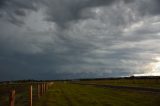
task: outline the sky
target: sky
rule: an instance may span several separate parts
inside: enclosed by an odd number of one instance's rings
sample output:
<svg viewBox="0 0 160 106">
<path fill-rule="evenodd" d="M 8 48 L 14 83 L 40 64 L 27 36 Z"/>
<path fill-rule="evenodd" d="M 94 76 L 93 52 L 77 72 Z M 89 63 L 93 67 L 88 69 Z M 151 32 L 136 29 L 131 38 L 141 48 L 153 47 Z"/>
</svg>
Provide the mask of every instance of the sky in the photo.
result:
<svg viewBox="0 0 160 106">
<path fill-rule="evenodd" d="M 160 0 L 0 0 L 0 81 L 9 80 L 31 79 L 40 80 L 63 79 L 82 78 L 95 78 L 118 77 L 137 75 L 137 76 L 146 75 L 160 75 Z"/>
</svg>

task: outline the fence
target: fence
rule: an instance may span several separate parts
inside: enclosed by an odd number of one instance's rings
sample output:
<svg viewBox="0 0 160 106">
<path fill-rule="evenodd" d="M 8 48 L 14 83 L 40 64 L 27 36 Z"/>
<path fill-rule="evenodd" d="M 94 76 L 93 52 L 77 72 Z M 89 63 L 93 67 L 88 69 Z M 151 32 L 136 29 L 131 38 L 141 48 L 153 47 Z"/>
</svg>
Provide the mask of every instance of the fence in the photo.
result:
<svg viewBox="0 0 160 106">
<path fill-rule="evenodd" d="M 32 106 L 33 104 L 33 91 L 35 95 L 35 92 L 38 99 L 46 93 L 49 88 L 53 83 L 54 82 L 48 82 L 50 83 L 46 82 L 48 83 L 37 83 L 36 86 L 36 90 L 33 90 L 33 84 L 29 85 L 29 88 L 27 92 L 28 92 L 28 99 L 27 101 L 28 103 L 27 102 L 28 106 Z M 14 89 L 12 90 L 11 91 L 9 97 L 9 106 L 15 106 L 16 96 L 16 90 Z M 34 85 L 35 87 L 35 84 Z"/>
</svg>

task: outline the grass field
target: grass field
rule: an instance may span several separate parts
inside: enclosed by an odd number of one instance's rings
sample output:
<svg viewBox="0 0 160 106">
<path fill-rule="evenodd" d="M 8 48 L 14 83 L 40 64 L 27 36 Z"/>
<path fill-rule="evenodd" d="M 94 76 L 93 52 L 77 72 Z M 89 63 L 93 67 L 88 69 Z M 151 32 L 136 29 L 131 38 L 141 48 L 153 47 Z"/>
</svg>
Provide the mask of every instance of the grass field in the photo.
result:
<svg viewBox="0 0 160 106">
<path fill-rule="evenodd" d="M 156 88 L 160 88 L 160 79 L 120 79 L 116 80 L 96 80 L 84 81 L 80 81 L 80 83 L 88 83 L 102 85 L 108 85 L 123 86 L 128 86 L 141 87 Z"/>
<path fill-rule="evenodd" d="M 36 98 L 36 85 L 33 86 L 33 106 L 160 106 L 160 93 L 148 92 L 132 90 L 120 89 L 115 89 L 98 87 L 86 85 L 73 84 L 69 82 L 64 83 L 63 81 L 58 81 L 60 82 L 55 82 L 49 89 L 46 94 L 39 98 L 40 99 Z M 12 89 L 16 89 L 16 101 L 15 106 L 28 106 L 28 89 L 30 84 L 25 83 L 23 84 L 18 84 L 4 85 L 6 84 L 0 85 L 0 106 L 8 106 L 8 101 L 9 91 Z M 143 80 L 136 80 L 133 84 L 132 80 L 117 80 L 117 83 L 114 79 L 115 84 L 111 81 L 101 80 L 94 80 L 92 81 L 82 81 L 80 82 L 87 83 L 108 84 L 118 85 L 139 86 L 148 86 L 149 88 L 149 84 L 150 82 L 150 86 L 155 87 L 156 84 L 160 84 L 157 81 L 153 80 L 147 81 L 147 82 Z"/>
<path fill-rule="evenodd" d="M 36 104 L 35 102 L 35 106 L 160 106 L 160 94 L 151 93 L 147 92 L 143 92 L 126 90 L 121 90 L 105 88 L 99 88 L 92 86 L 88 86 L 75 84 L 61 83 L 57 83 L 52 86 L 52 87 L 47 93 L 46 95 L 41 98 L 40 99 Z"/>
<path fill-rule="evenodd" d="M 16 89 L 16 95 L 15 106 L 28 106 L 29 86 L 31 84 L 24 83 L 26 84 L 1 84 L 0 87 L 0 106 L 9 106 L 9 99 L 10 91 L 14 89 L 15 91 Z M 36 91 L 37 93 L 36 89 L 36 85 L 32 84 L 33 86 L 33 98 L 36 99 L 37 99 L 36 96 Z"/>
</svg>

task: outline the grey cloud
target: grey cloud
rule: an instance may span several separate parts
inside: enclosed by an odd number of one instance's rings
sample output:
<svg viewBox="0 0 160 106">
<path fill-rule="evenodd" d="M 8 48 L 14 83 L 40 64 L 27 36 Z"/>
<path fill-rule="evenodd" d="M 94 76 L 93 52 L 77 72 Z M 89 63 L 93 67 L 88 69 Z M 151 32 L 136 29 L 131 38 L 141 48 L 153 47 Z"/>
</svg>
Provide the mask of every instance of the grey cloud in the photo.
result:
<svg viewBox="0 0 160 106">
<path fill-rule="evenodd" d="M 28 15 L 27 14 L 26 11 L 37 11 L 38 8 L 36 4 L 37 4 L 36 0 L 29 0 L 31 1 L 25 0 L 2 0 L 0 3 L 0 14 L 1 18 L 3 18 L 8 21 L 12 23 L 13 24 L 17 25 L 21 25 L 24 24 L 24 19 L 23 21 L 24 16 Z"/>
<path fill-rule="evenodd" d="M 60 1 L 55 1 L 57 0 L 52 1 L 48 0 L 49 1 L 45 1 L 46 6 L 47 4 L 48 10 L 47 12 L 48 16 L 47 20 L 50 21 L 54 21 L 60 25 L 61 26 L 65 26 L 65 23 L 72 21 L 78 21 L 76 20 L 84 18 L 83 16 L 82 18 L 80 14 L 83 9 L 93 7 L 109 5 L 115 1 L 116 0 L 98 0 L 100 1 L 94 0 L 74 0 L 64 1 L 66 0 Z"/>
<path fill-rule="evenodd" d="M 14 23 L 14 19 L 16 24 L 17 21 L 23 23 L 21 19 L 18 19 L 17 16 L 25 16 L 26 14 L 27 13 L 23 10 L 29 10 L 36 11 L 40 8 L 39 7 L 43 6 L 48 9 L 46 10 L 47 16 L 46 20 L 53 22 L 51 21 L 53 21 L 60 25 L 61 26 L 67 26 L 65 24 L 71 21 L 76 21 L 80 19 L 87 18 L 91 18 L 91 16 L 89 17 L 85 17 L 81 16 L 81 12 L 86 9 L 89 8 L 105 6 L 109 6 L 116 2 L 119 2 L 124 1 L 124 3 L 131 5 L 133 8 L 136 7 L 140 13 L 141 15 L 154 14 L 158 14 L 159 12 L 159 2 L 158 0 L 154 0 L 154 2 L 149 1 L 151 0 L 144 1 L 132 0 L 120 0 L 122 1 L 114 0 L 73 0 L 66 1 L 64 0 L 60 1 L 56 0 L 50 1 L 52 0 L 45 0 L 47 1 L 39 0 L 29 0 L 31 1 L 25 0 L 2 0 L 1 3 L 0 2 L 2 8 L 1 9 L 2 11 L 0 12 L 1 16 L 1 17 L 6 15 L 4 14 L 8 14 L 9 18 L 10 17 L 9 21 Z M 133 2 L 136 2 L 140 5 L 137 5 Z M 124 21 L 120 21 L 118 22 L 122 22 Z M 133 7 L 132 5 L 133 3 Z M 114 18 L 113 16 L 112 18 Z"/>
<path fill-rule="evenodd" d="M 37 11 L 38 7 L 43 5 L 46 4 L 45 8 L 46 7 L 48 7 L 48 12 L 47 10 L 48 16 L 47 20 L 54 21 L 61 25 L 66 22 L 79 19 L 81 18 L 79 15 L 80 11 L 85 8 L 91 7 L 104 5 L 108 5 L 113 2 L 115 1 L 111 0 L 99 0 L 101 1 L 93 0 L 81 0 L 83 1 L 75 0 L 71 0 L 67 1 L 63 0 L 64 1 L 52 0 L 54 1 L 46 0 L 47 1 L 39 0 L 3 0 L 0 3 L 1 10 L 0 13 L 1 17 L 7 15 L 6 18 L 11 17 L 8 19 L 11 23 L 15 24 L 17 22 L 18 24 L 23 23 L 22 20 L 18 19 L 17 16 L 25 16 L 26 14 L 27 13 L 23 10 L 28 10 Z"/>
<path fill-rule="evenodd" d="M 14 0 L 11 2 L 13 10 L 10 9 L 5 6 L 0 10 L 4 12 L 9 11 L 5 17 L 12 20 L 14 24 L 7 23 L 2 17 L 0 20 L 1 25 L 0 26 L 0 63 L 4 64 L 0 68 L 1 69 L 0 73 L 8 79 L 16 79 L 29 78 L 41 79 L 76 78 L 103 77 L 128 76 L 126 75 L 140 74 L 153 71 L 152 70 L 157 62 L 156 58 L 160 56 L 159 44 L 160 38 L 159 36 L 160 18 L 156 11 L 159 9 L 155 4 L 159 1 L 147 0 L 138 1 L 140 0 L 122 0 L 118 1 L 106 0 L 68 0 L 58 1 L 60 0 L 34 1 L 29 2 L 24 0 L 22 1 Z M 13 25 L 19 22 L 19 19 L 21 27 Z M 145 8 L 149 6 L 151 8 Z M 6 74 L 10 72 L 12 74 Z M 6 78 L 0 78 L 4 80 Z"/>
<path fill-rule="evenodd" d="M 142 1 L 143 4 L 139 7 L 139 8 L 142 14 L 145 15 L 145 14 L 148 15 L 146 14 L 156 15 L 160 14 L 160 9 L 159 4 L 160 6 L 160 1 L 159 0 L 155 0 L 155 2 L 147 1 L 148 2 Z"/>
<path fill-rule="evenodd" d="M 24 11 L 22 10 L 15 10 L 15 12 L 14 13 L 19 16 L 25 16 L 26 15 Z"/>
<path fill-rule="evenodd" d="M 80 0 L 82 1 L 76 0 L 71 0 L 69 1 L 47 1 L 45 2 L 47 6 L 48 10 L 48 16 L 47 20 L 49 21 L 53 21 L 57 23 L 61 26 L 65 26 L 66 23 L 72 21 L 76 21 L 85 18 L 92 18 L 92 16 L 88 15 L 87 16 L 87 17 L 82 16 L 81 13 L 82 11 L 88 9 L 88 8 L 101 7 L 105 6 L 104 7 L 112 5 L 114 3 L 118 3 L 123 1 L 125 4 L 129 4 L 129 5 L 133 11 L 136 11 L 140 15 L 144 16 L 149 14 L 154 15 L 159 14 L 160 9 L 159 6 L 159 2 L 158 0 L 154 0 L 153 2 L 149 0 L 140 0 L 142 1 L 136 0 L 120 0 L 122 1 L 114 0 Z M 120 22 L 119 19 L 115 19 L 116 22 L 118 20 L 120 24 L 124 24 L 123 23 L 122 19 Z M 117 13 L 115 14 L 120 14 L 121 12 Z M 115 23 L 119 24 L 117 22 Z M 112 18 L 114 18 L 113 16 Z"/>
<path fill-rule="evenodd" d="M 8 1 L 9 0 L 1 0 L 0 3 L 0 9 L 6 6 L 6 5 Z"/>
</svg>

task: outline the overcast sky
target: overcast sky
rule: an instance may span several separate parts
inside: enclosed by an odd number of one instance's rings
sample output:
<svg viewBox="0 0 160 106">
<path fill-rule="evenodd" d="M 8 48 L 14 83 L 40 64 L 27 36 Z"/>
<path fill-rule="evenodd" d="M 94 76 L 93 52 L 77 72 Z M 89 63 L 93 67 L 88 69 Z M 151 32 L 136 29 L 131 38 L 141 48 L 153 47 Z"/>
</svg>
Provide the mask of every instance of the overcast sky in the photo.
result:
<svg viewBox="0 0 160 106">
<path fill-rule="evenodd" d="M 160 75 L 160 4 L 160 0 L 0 0 L 0 80 L 34 79 L 56 79 L 79 78 L 111 77 L 117 77 L 135 75 Z"/>
</svg>

